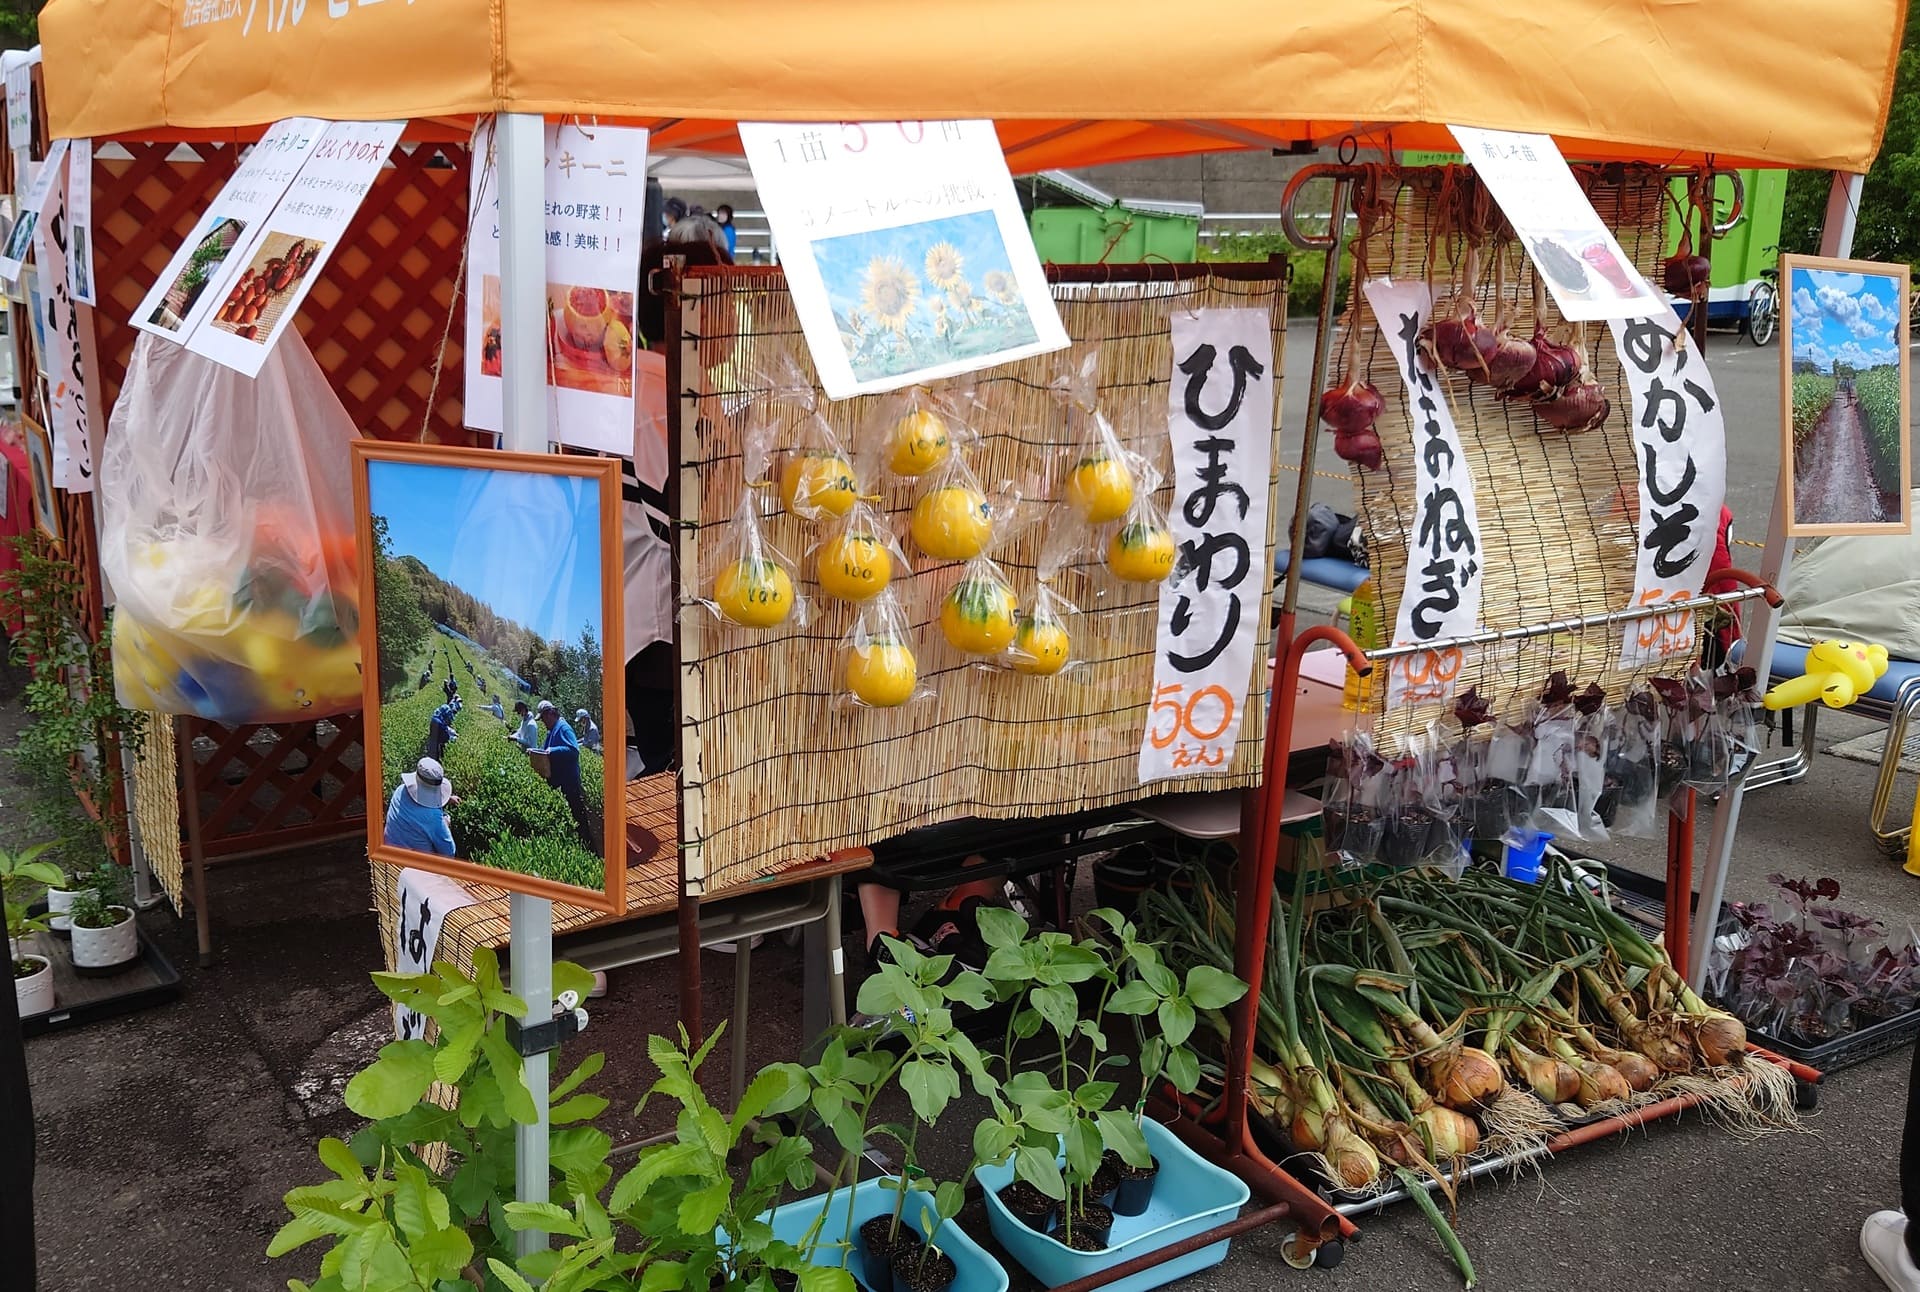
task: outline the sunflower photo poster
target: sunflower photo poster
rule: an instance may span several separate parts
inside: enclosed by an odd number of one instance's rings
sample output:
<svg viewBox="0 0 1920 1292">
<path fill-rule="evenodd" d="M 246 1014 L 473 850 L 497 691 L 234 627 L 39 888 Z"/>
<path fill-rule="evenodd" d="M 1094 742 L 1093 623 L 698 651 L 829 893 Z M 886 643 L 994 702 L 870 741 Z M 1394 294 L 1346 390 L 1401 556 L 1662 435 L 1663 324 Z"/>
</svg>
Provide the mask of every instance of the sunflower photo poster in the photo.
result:
<svg viewBox="0 0 1920 1292">
<path fill-rule="evenodd" d="M 841 123 L 740 123 L 740 133 L 780 254 L 809 348 L 827 395 L 836 399 L 886 391 L 1063 348 L 1068 344 L 990 120 Z"/>
</svg>

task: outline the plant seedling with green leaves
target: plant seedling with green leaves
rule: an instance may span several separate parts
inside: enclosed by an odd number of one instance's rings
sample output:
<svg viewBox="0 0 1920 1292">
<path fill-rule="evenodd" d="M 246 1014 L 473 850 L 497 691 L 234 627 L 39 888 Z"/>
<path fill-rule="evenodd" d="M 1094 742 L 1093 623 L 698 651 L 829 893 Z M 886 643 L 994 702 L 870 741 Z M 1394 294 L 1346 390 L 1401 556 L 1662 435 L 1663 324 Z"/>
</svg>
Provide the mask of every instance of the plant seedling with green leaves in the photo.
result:
<svg viewBox="0 0 1920 1292">
<path fill-rule="evenodd" d="M 55 886 L 66 879 L 60 867 L 52 862 L 38 860 L 52 845 L 43 843 L 12 852 L 0 848 L 0 907 L 4 908 L 5 925 L 10 947 L 14 948 L 29 935 L 45 930 L 48 926 L 47 919 L 28 914 L 28 898 L 34 888 Z M 27 977 L 39 970 L 39 966 L 18 958 L 14 956 L 14 977 Z"/>
<path fill-rule="evenodd" d="M 525 1004 L 504 990 L 494 952 L 480 948 L 470 977 L 442 960 L 427 974 L 375 974 L 372 979 L 386 997 L 429 1018 L 437 1028 L 434 1040 L 394 1040 L 345 1086 L 345 1103 L 371 1122 L 349 1141 L 322 1140 L 318 1154 L 334 1178 L 285 1195 L 291 1218 L 274 1237 L 267 1253 L 276 1258 L 323 1237 L 335 1240 L 321 1261 L 319 1282 L 289 1281 L 295 1292 L 333 1292 L 370 1287 L 425 1292 L 494 1292 L 540 1284 L 551 1292 L 629 1292 L 644 1254 L 617 1251 L 611 1219 L 597 1199 L 610 1178 L 608 1135 L 589 1124 L 606 1109 L 606 1098 L 579 1090 L 605 1063 L 602 1054 L 592 1054 L 552 1087 L 550 1150 L 554 1193 L 569 1205 L 517 1203 L 514 1198 L 514 1128 L 535 1121 L 535 1107 L 505 1021 L 525 1017 Z M 575 1239 L 570 1245 L 514 1259 L 514 1234 L 530 1228 Z M 587 994 L 593 978 L 576 964 L 554 964 L 554 989 Z M 429 1098 L 436 1081 L 454 1089 L 458 1103 L 449 1108 Z M 420 1149 L 444 1144 L 445 1160 Z"/>
</svg>

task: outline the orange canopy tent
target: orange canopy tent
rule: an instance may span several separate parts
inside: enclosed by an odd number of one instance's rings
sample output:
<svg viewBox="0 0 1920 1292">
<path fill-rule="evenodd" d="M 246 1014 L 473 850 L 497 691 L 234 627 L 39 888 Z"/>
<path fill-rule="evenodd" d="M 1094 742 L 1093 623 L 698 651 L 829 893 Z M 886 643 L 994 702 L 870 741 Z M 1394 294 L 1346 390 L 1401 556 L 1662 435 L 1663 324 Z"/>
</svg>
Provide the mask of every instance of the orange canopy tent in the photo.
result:
<svg viewBox="0 0 1920 1292">
<path fill-rule="evenodd" d="M 1240 148 L 1290 148 L 1356 134 L 1381 145 L 1452 149 L 1445 123 L 1552 133 L 1570 157 L 1866 170 L 1880 145 L 1904 18 L 1905 0 L 1751 0 L 1738 6 L 1667 0 L 1489 0 L 1472 6 L 1435 0 L 1357 0 L 1315 5 L 1219 0 L 1197 22 L 1156 0 L 970 0 L 966 4 L 912 5 L 890 0 L 719 0 L 693 8 L 646 0 L 51 0 L 40 17 L 52 135 L 183 139 L 205 132 L 251 133 L 277 118 L 406 119 L 459 129 L 474 113 L 587 114 L 653 126 L 653 149 L 738 152 L 734 121 L 993 117 L 1016 171 Z"/>
</svg>

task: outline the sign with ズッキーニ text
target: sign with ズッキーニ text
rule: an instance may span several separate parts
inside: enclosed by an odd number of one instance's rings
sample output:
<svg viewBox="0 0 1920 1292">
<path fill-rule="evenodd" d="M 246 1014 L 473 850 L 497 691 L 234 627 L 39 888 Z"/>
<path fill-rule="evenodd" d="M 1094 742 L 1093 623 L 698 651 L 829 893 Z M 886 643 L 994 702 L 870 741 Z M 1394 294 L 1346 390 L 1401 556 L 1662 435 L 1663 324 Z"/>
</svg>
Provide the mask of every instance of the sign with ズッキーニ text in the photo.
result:
<svg viewBox="0 0 1920 1292">
<path fill-rule="evenodd" d="M 823 388 L 831 399 L 882 392 L 1061 349 L 1068 345 L 991 120 L 738 124 L 738 131 L 774 235 L 797 314 Z"/>
<path fill-rule="evenodd" d="M 1473 481 L 1443 387 L 1418 344 L 1432 309 L 1431 291 L 1421 280 L 1401 283 L 1378 278 L 1365 284 L 1364 295 L 1376 318 L 1382 341 L 1391 349 L 1404 382 L 1414 443 L 1415 499 L 1405 580 L 1399 600 L 1391 645 L 1396 647 L 1434 644 L 1436 648 L 1395 656 L 1387 664 L 1387 705 L 1390 710 L 1403 704 L 1450 699 L 1463 661 L 1463 649 L 1443 643 L 1473 633 L 1479 626 L 1482 587 L 1481 540 Z"/>
<path fill-rule="evenodd" d="M 1677 315 L 1670 308 L 1661 316 L 1612 321 L 1609 328 L 1632 395 L 1628 419 L 1638 471 L 1634 608 L 1689 600 L 1700 595 L 1714 555 L 1725 488 L 1725 421 L 1707 364 L 1692 344 Z M 1625 669 L 1695 649 L 1694 613 L 1681 611 L 1625 624 L 1620 664 Z"/>
<path fill-rule="evenodd" d="M 1139 781 L 1225 772 L 1231 762 L 1256 661 L 1263 595 L 1270 581 L 1268 506 L 1273 403 L 1272 319 L 1265 309 L 1206 309 L 1173 316 L 1169 411 L 1174 489 L 1169 522 L 1177 553 L 1173 574 L 1161 588 L 1154 656 L 1154 691 L 1139 754 Z"/>
</svg>

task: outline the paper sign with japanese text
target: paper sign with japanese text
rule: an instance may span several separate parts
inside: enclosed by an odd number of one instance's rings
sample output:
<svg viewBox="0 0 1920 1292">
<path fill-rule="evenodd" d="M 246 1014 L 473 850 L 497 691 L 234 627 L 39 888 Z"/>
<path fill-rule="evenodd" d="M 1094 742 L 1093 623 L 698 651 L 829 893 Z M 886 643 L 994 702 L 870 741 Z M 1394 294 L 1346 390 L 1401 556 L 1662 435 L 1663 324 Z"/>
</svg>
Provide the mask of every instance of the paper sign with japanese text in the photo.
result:
<svg viewBox="0 0 1920 1292">
<path fill-rule="evenodd" d="M 14 162 L 14 198 L 22 196 L 33 180 L 33 165 L 30 160 L 33 141 L 32 68 L 41 61 L 37 48 L 31 51 L 9 50 L 0 55 L 0 64 L 4 69 L 7 122 L 7 145 Z"/>
<path fill-rule="evenodd" d="M 327 128 L 323 120 L 303 117 L 277 121 L 246 154 L 156 280 L 131 317 L 134 327 L 182 344 L 207 314 L 224 301 L 226 285 L 239 270 L 257 233 Z"/>
<path fill-rule="evenodd" d="M 236 278 L 228 265 L 225 292 L 201 301 L 202 316 L 187 340 L 188 349 L 251 377 L 256 376 L 276 340 L 292 322 L 401 136 L 403 121 L 330 123 L 249 246 Z"/>
<path fill-rule="evenodd" d="M 1397 647 L 1439 643 L 1473 633 L 1479 628 L 1483 575 L 1475 488 L 1443 386 L 1420 349 L 1419 337 L 1432 311 L 1432 295 L 1424 281 L 1398 283 L 1383 278 L 1366 283 L 1363 291 L 1377 321 L 1382 343 L 1391 348 L 1406 388 L 1408 413 L 1413 435 L 1414 501 L 1406 576 L 1399 600 L 1391 645 Z M 1450 699 L 1464 658 L 1462 647 L 1445 647 L 1399 655 L 1387 661 L 1387 708 L 1406 704 Z"/>
<path fill-rule="evenodd" d="M 4 245 L 0 250 L 0 278 L 10 283 L 18 279 L 22 265 L 33 246 L 36 229 L 54 185 L 64 183 L 65 162 L 69 148 L 69 140 L 61 139 L 54 142 L 21 203 L 21 209 Z"/>
<path fill-rule="evenodd" d="M 634 452 L 636 353 L 654 338 L 640 338 L 634 318 L 644 220 L 648 130 L 567 123 L 545 127 L 545 206 L 548 440 L 623 456 Z M 497 166 L 492 163 L 493 119 L 482 118 L 475 128 L 470 196 L 472 211 L 466 287 L 466 422 L 471 428 L 504 431 L 500 344 L 500 221 Z"/>
<path fill-rule="evenodd" d="M 89 138 L 73 139 L 68 155 L 67 210 L 71 228 L 69 247 L 67 281 L 76 301 L 91 306 L 97 304 L 91 219 L 93 141 Z"/>
<path fill-rule="evenodd" d="M 1268 506 L 1274 381 L 1270 312 L 1263 309 L 1205 309 L 1172 317 L 1173 370 L 1170 375 L 1169 414 L 1174 487 L 1169 522 L 1177 553 L 1173 574 L 1161 588 L 1155 646 L 1154 690 L 1139 754 L 1138 775 L 1142 783 L 1173 777 L 1223 773 L 1231 762 L 1258 653 L 1263 595 L 1270 581 Z"/>
<path fill-rule="evenodd" d="M 395 972 L 406 974 L 430 973 L 444 919 L 456 909 L 477 903 L 480 898 L 456 879 L 409 867 L 402 867 L 397 881 L 398 921 L 395 943 L 396 955 Z M 427 1017 L 403 1005 L 393 1005 L 396 1037 L 403 1040 L 424 1039 Z"/>
<path fill-rule="evenodd" d="M 35 235 L 36 277 L 43 293 L 46 396 L 49 410 L 48 425 L 52 443 L 54 485 L 71 493 L 92 492 L 96 444 L 92 393 L 88 378 L 95 360 L 92 311 L 76 301 L 70 288 L 67 266 L 71 250 L 72 227 L 67 206 L 67 184 L 57 175 Z M 49 156 L 48 171 L 58 170 L 63 160 Z"/>
<path fill-rule="evenodd" d="M 1715 552 L 1726 478 L 1724 416 L 1708 366 L 1670 307 L 1661 316 L 1613 321 L 1610 325 L 1616 350 L 1632 394 L 1628 418 L 1638 471 L 1634 608 L 1692 599 L 1701 593 Z M 1675 655 L 1690 655 L 1695 648 L 1695 620 L 1691 610 L 1626 623 L 1619 662 L 1624 669 Z"/>
<path fill-rule="evenodd" d="M 1599 216 L 1549 135 L 1449 126 L 1466 159 L 1489 190 L 1530 255 L 1563 315 L 1573 321 L 1649 316 L 1669 308 L 1665 296 L 1643 278 Z"/>
<path fill-rule="evenodd" d="M 823 387 L 833 399 L 880 392 L 1063 348 L 1068 344 L 991 120 L 738 124 L 738 130 L 780 254 L 795 307 Z"/>
</svg>

